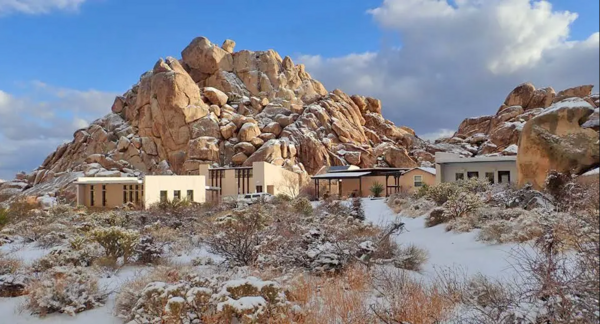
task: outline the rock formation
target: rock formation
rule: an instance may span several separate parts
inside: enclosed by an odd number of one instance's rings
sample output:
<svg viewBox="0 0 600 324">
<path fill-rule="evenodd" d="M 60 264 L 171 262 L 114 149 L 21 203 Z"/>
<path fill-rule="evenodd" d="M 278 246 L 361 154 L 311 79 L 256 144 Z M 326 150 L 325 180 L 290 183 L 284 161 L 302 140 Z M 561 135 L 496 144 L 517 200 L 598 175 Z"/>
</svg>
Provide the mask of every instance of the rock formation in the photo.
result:
<svg viewBox="0 0 600 324">
<path fill-rule="evenodd" d="M 518 86 L 508 94 L 504 102 L 500 107 L 495 115 L 489 115 L 465 119 L 459 126 L 457 131 L 452 137 L 438 141 L 440 143 L 457 145 L 475 155 L 497 154 L 508 155 L 517 155 L 518 142 L 525 125 L 530 120 L 549 109 L 574 104 L 569 98 L 575 98 L 596 110 L 582 120 L 583 127 L 598 130 L 598 114 L 599 98 L 598 94 L 592 94 L 592 85 L 587 85 L 566 89 L 557 93 L 552 87 L 537 89 L 530 83 L 525 83 Z"/>
<path fill-rule="evenodd" d="M 72 142 L 60 146 L 44 160 L 40 167 L 20 180 L 18 187 L 31 196 L 57 191 L 79 176 L 135 176 L 141 174 L 195 174 L 200 164 L 206 163 L 224 166 L 249 165 L 255 161 L 266 161 L 299 172 L 314 173 L 325 165 L 355 164 L 363 168 L 377 166 L 412 167 L 432 158 L 420 152 L 418 158 L 412 151 L 421 152 L 424 144 L 409 127 L 398 127 L 381 116 L 381 102 L 377 99 L 355 95 L 350 96 L 339 90 L 328 92 L 320 82 L 311 78 L 302 64 L 295 64 L 290 57 L 282 57 L 273 50 L 255 52 L 246 50 L 234 51 L 235 42 L 227 39 L 220 48 L 203 37 L 197 37 L 182 51 L 180 60 L 170 57 L 159 59 L 151 70 L 143 74 L 135 85 L 121 96 L 116 97 L 109 114 L 95 121 L 88 128 L 76 130 Z"/>
</svg>

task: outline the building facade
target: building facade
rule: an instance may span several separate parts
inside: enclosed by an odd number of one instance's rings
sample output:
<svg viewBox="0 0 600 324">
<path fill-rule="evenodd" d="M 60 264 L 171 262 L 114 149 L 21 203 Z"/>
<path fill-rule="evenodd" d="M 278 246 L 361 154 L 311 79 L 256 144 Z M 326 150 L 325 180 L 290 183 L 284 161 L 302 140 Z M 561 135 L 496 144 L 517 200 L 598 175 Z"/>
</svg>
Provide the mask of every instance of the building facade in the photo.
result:
<svg viewBox="0 0 600 324">
<path fill-rule="evenodd" d="M 436 184 L 436 168 L 421 167 L 417 167 L 409 170 L 402 174 L 400 178 L 400 186 L 402 192 L 413 193 L 417 192 L 423 185 L 431 186 Z"/>
<path fill-rule="evenodd" d="M 485 179 L 493 183 L 501 183 L 505 184 L 512 183 L 516 183 L 517 177 L 516 156 L 493 156 L 461 157 L 455 154 L 440 152 L 436 152 L 435 156 L 436 172 L 436 183 L 447 182 L 451 182 L 473 178 Z"/>
<path fill-rule="evenodd" d="M 77 204 L 92 208 L 114 208 L 128 204 L 132 204 L 140 208 L 144 208 L 163 201 L 171 201 L 177 199 L 184 200 L 184 199 L 203 204 L 206 200 L 206 188 L 204 176 L 158 176 L 146 176 L 142 179 L 134 177 L 83 177 L 79 178 L 74 182 L 77 186 Z"/>
</svg>

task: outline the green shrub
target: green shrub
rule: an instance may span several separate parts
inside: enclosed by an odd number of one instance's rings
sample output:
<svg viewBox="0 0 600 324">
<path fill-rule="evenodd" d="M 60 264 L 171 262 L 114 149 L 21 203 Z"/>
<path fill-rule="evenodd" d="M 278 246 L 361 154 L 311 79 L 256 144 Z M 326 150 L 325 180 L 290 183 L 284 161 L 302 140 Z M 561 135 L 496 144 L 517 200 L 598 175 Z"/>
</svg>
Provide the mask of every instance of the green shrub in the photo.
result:
<svg viewBox="0 0 600 324">
<path fill-rule="evenodd" d="M 449 182 L 445 183 L 440 183 L 434 186 L 429 187 L 426 192 L 426 197 L 432 200 L 439 206 L 443 205 L 451 196 L 457 193 L 462 191 L 461 184 L 460 182 Z"/>
<path fill-rule="evenodd" d="M 370 188 L 370 192 L 372 193 L 374 197 L 380 197 L 381 193 L 384 191 L 384 187 L 381 183 L 377 182 L 375 182 Z"/>
<path fill-rule="evenodd" d="M 276 195 L 274 201 L 272 202 L 276 204 L 280 203 L 284 203 L 291 202 L 292 200 L 292 199 L 289 195 L 281 193 L 280 193 Z"/>
<path fill-rule="evenodd" d="M 475 194 L 467 192 L 460 192 L 452 195 L 444 205 L 445 210 L 445 216 L 450 219 L 454 219 L 458 218 L 463 217 L 475 211 L 479 208 L 483 206 L 483 203 L 479 197 Z"/>
<path fill-rule="evenodd" d="M 9 219 L 8 210 L 3 208 L 0 208 L 0 229 L 4 227 L 7 223 L 8 225 Z"/>
<path fill-rule="evenodd" d="M 112 226 L 110 227 L 101 227 L 92 229 L 88 234 L 91 240 L 95 241 L 103 247 L 108 258 L 115 259 L 123 257 L 125 262 L 133 256 L 135 249 L 139 241 L 140 234 L 134 230 L 130 230 L 116 226 Z"/>
<path fill-rule="evenodd" d="M 308 199 L 304 197 L 300 197 L 293 201 L 293 206 L 294 210 L 307 216 L 313 213 L 313 209 L 311 204 L 309 200 Z"/>
</svg>

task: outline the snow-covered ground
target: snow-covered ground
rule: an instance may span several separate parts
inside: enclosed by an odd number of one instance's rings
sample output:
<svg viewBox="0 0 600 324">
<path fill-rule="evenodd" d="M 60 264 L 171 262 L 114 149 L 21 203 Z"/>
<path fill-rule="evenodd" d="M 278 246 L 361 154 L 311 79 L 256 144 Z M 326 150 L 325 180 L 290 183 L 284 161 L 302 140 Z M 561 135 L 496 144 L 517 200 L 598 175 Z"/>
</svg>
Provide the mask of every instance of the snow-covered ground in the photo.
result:
<svg viewBox="0 0 600 324">
<path fill-rule="evenodd" d="M 438 269 L 449 268 L 458 268 L 470 274 L 479 273 L 498 278 L 513 275 L 513 270 L 510 264 L 510 258 L 511 252 L 516 245 L 490 245 L 476 241 L 477 232 L 457 234 L 445 231 L 443 225 L 428 228 L 424 226 L 424 217 L 412 218 L 400 216 L 405 225 L 406 230 L 395 238 L 401 244 L 413 244 L 429 251 L 429 261 L 424 265 L 423 274 L 424 278 L 431 277 Z M 62 314 L 52 314 L 44 318 L 40 318 L 31 315 L 21 307 L 27 297 L 9 298 L 0 298 L 0 323 L 23 324 L 39 323 L 44 324 L 79 323 L 92 324 L 103 324 L 124 323 L 114 315 L 114 309 L 115 297 L 121 286 L 126 281 L 140 276 L 152 268 L 140 266 L 141 267 L 126 267 L 119 270 L 116 275 L 109 277 L 105 276 L 100 279 L 100 286 L 111 292 L 105 306 L 80 313 L 73 317 Z M 365 197 L 363 204 L 367 220 L 375 224 L 383 226 L 393 221 L 398 217 L 386 204 L 384 199 L 371 200 Z M 29 264 L 48 253 L 49 249 L 36 248 L 32 244 L 12 243 L 0 247 L 0 251 L 22 259 L 25 263 Z M 204 249 L 195 249 L 186 254 L 171 257 L 172 261 L 181 264 L 190 264 L 193 258 L 210 256 L 216 261 L 220 261 L 218 257 L 211 255 Z M 314 208 L 319 203 L 313 203 Z"/>
<path fill-rule="evenodd" d="M 491 245 L 476 240 L 478 234 L 477 230 L 467 233 L 446 232 L 444 224 L 428 228 L 424 227 L 425 217 L 411 218 L 398 216 L 386 205 L 384 200 L 363 199 L 363 204 L 367 220 L 375 224 L 384 226 L 399 217 L 405 225 L 405 231 L 396 237 L 397 242 L 401 244 L 412 244 L 427 250 L 430 258 L 423 268 L 424 277 L 435 274 L 436 270 L 447 268 L 457 268 L 469 274 L 481 273 L 487 276 L 498 278 L 508 278 L 514 275 L 514 270 L 511 265 L 511 256 L 515 253 L 514 248 L 518 246 L 514 244 Z"/>
</svg>

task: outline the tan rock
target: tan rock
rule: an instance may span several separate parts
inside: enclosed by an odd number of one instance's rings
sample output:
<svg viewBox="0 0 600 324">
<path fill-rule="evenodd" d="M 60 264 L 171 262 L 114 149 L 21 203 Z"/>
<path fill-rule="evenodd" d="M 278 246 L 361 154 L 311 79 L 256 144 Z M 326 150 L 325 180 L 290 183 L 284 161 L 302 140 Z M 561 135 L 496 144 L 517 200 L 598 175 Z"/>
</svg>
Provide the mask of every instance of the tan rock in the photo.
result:
<svg viewBox="0 0 600 324">
<path fill-rule="evenodd" d="M 226 71 L 233 71 L 233 59 L 230 53 L 213 44 L 206 37 L 197 37 L 181 52 L 183 62 L 193 69 L 200 71 L 201 73 L 212 74 L 216 72 L 220 69 Z"/>
<path fill-rule="evenodd" d="M 153 139 L 149 137 L 143 137 L 139 140 L 141 140 L 141 146 L 144 151 L 147 154 L 153 156 L 157 156 L 158 154 L 158 150 L 156 145 Z"/>
<path fill-rule="evenodd" d="M 556 95 L 554 102 L 558 102 L 561 101 L 566 98 L 573 97 L 584 98 L 591 95 L 593 87 L 593 85 L 582 85 L 575 87 L 566 89 L 559 92 Z"/>
<path fill-rule="evenodd" d="M 121 137 L 118 142 L 117 145 L 117 150 L 123 152 L 121 151 L 126 151 L 129 145 L 130 145 L 130 141 L 125 137 Z"/>
<path fill-rule="evenodd" d="M 224 126 L 220 127 L 220 132 L 222 136 L 224 139 L 228 139 L 232 137 L 234 133 L 237 128 L 235 124 L 231 122 Z"/>
<path fill-rule="evenodd" d="M 535 90 L 530 101 L 526 107 L 523 107 L 527 110 L 538 108 L 545 108 L 549 107 L 552 103 L 556 95 L 555 90 L 551 87 L 544 88 Z"/>
<path fill-rule="evenodd" d="M 402 147 L 398 147 L 390 143 L 382 143 L 375 148 L 374 152 L 376 156 L 382 156 L 387 164 L 392 167 L 405 168 L 412 168 L 418 166 L 416 162 L 410 158 L 406 149 Z"/>
<path fill-rule="evenodd" d="M 244 166 L 251 166 L 253 162 L 264 161 L 270 163 L 278 159 L 282 159 L 281 150 L 281 141 L 274 139 L 268 141 L 262 146 L 243 163 Z"/>
<path fill-rule="evenodd" d="M 248 156 L 242 152 L 240 152 L 235 154 L 234 154 L 231 159 L 231 161 L 234 165 L 238 166 L 244 164 L 244 163 L 248 158 Z"/>
<path fill-rule="evenodd" d="M 344 158 L 349 164 L 354 165 L 359 165 L 361 160 L 361 153 L 359 152 L 347 152 L 344 154 Z"/>
<path fill-rule="evenodd" d="M 234 145 L 234 152 L 237 153 L 242 152 L 246 155 L 249 156 L 255 152 L 256 150 L 255 146 L 253 144 L 246 142 L 241 142 Z"/>
<path fill-rule="evenodd" d="M 258 148 L 263 145 L 265 141 L 259 137 L 254 137 L 250 142 L 254 147 Z"/>
<path fill-rule="evenodd" d="M 275 134 L 271 133 L 262 133 L 256 137 L 260 139 L 264 142 L 266 142 L 277 137 Z"/>
<path fill-rule="evenodd" d="M 403 131 L 404 131 L 409 134 L 413 136 L 417 136 L 416 135 L 415 131 L 411 128 L 406 126 L 400 126 L 399 128 Z"/>
<path fill-rule="evenodd" d="M 116 96 L 111 109 L 112 112 L 118 114 L 122 112 L 124 107 L 125 102 L 125 98 L 121 96 Z"/>
<path fill-rule="evenodd" d="M 584 99 L 574 99 L 563 103 L 557 103 L 553 110 L 541 114 L 528 121 L 524 126 L 518 146 L 517 164 L 518 174 L 518 184 L 522 186 L 527 183 L 531 183 L 535 188 L 540 189 L 544 187 L 547 174 L 551 169 L 562 173 L 573 174 L 578 174 L 600 163 L 598 134 L 594 130 L 581 128 L 580 124 L 595 111 Z"/>
<path fill-rule="evenodd" d="M 482 117 L 467 118 L 460 124 L 458 130 L 456 134 L 458 135 L 462 135 L 466 137 L 470 136 L 476 133 L 480 133 L 487 134 L 492 120 L 495 116 L 480 116 Z"/>
<path fill-rule="evenodd" d="M 267 133 L 272 133 L 276 135 L 277 136 L 281 133 L 282 129 L 281 125 L 277 122 L 272 122 L 263 127 L 262 132 Z"/>
<path fill-rule="evenodd" d="M 534 85 L 528 82 L 521 84 L 511 91 L 503 103 L 507 106 L 520 106 L 526 108 L 531 100 L 533 96 L 536 89 Z"/>
<path fill-rule="evenodd" d="M 210 161 L 219 162 L 219 144 L 217 139 L 212 137 L 201 137 L 189 141 L 188 150 L 188 158 L 206 161 Z"/>
<path fill-rule="evenodd" d="M 226 104 L 228 100 L 228 96 L 223 92 L 215 88 L 211 87 L 205 87 L 203 90 L 204 95 L 208 98 L 211 103 L 215 105 L 222 106 Z"/>
<path fill-rule="evenodd" d="M 228 53 L 232 54 L 234 51 L 235 45 L 236 45 L 235 41 L 228 39 L 226 39 L 223 43 L 221 47 L 222 49 Z"/>
<path fill-rule="evenodd" d="M 377 99 L 369 97 L 366 97 L 367 106 L 366 109 L 371 112 L 379 114 L 381 114 L 381 110 L 382 106 L 381 105 L 381 101 Z"/>
<path fill-rule="evenodd" d="M 197 120 L 189 125 L 191 132 L 191 137 L 192 139 L 204 136 L 219 138 L 221 137 L 221 130 L 218 124 L 218 120 L 211 116 L 206 116 Z"/>
<path fill-rule="evenodd" d="M 259 128 L 256 124 L 247 122 L 243 124 L 239 131 L 238 137 L 241 141 L 248 142 L 259 135 L 260 135 L 261 132 Z"/>
</svg>

